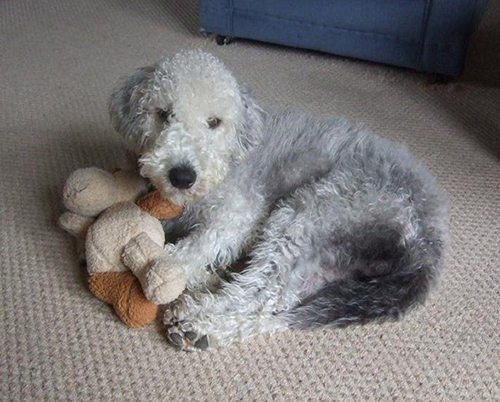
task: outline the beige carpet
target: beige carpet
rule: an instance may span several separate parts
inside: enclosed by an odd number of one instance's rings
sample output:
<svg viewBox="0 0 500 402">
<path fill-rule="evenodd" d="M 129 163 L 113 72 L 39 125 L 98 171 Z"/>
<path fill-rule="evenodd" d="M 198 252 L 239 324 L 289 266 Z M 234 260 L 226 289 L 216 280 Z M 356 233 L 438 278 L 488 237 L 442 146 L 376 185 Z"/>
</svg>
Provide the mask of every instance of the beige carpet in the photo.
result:
<svg viewBox="0 0 500 402">
<path fill-rule="evenodd" d="M 62 0 L 0 1 L 0 318 L 0 401 L 77 401 L 313 400 L 500 400 L 500 103 L 498 45 L 500 9 L 498 1 L 492 1 L 463 82 L 449 86 L 428 85 L 424 76 L 397 69 L 315 53 L 244 41 L 222 48 L 197 33 L 196 5 L 194 0 Z M 400 323 L 304 333 L 291 332 L 270 337 L 266 336 L 216 352 L 188 354 L 175 352 L 167 346 L 159 325 L 136 331 L 122 325 L 108 306 L 93 298 L 86 287 L 84 270 L 77 265 L 74 241 L 54 226 L 60 212 L 60 184 L 73 169 L 93 165 L 109 168 L 126 163 L 122 148 L 108 121 L 105 101 L 117 77 L 155 59 L 159 54 L 194 47 L 206 48 L 224 59 L 239 79 L 250 84 L 263 104 L 307 109 L 320 114 L 339 113 L 363 124 L 386 137 L 403 141 L 429 165 L 451 197 L 450 220 L 452 239 L 444 282 L 425 306 Z"/>
</svg>

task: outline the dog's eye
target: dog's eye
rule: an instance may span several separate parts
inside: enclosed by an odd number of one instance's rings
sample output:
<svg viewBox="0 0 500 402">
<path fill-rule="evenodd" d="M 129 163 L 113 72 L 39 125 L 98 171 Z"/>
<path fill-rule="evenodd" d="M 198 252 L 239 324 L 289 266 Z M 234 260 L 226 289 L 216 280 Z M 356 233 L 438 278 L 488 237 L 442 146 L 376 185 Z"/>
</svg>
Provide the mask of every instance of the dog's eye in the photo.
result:
<svg viewBox="0 0 500 402">
<path fill-rule="evenodd" d="M 220 118 L 212 117 L 208 119 L 207 122 L 208 127 L 213 130 L 220 126 L 221 122 Z"/>
<path fill-rule="evenodd" d="M 158 117 L 162 122 L 167 123 L 175 116 L 171 109 L 170 108 L 166 110 L 162 109 L 157 109 L 157 111 L 156 112 Z"/>
</svg>

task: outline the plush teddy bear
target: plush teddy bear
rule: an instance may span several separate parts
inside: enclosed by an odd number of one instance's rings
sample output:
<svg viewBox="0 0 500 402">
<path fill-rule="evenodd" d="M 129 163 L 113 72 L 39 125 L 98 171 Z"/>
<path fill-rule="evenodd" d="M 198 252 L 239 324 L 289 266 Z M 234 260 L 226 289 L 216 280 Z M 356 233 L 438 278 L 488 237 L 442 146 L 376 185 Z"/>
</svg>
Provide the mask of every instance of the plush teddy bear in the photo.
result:
<svg viewBox="0 0 500 402">
<path fill-rule="evenodd" d="M 154 294 L 145 296 L 140 284 L 146 289 L 155 289 L 155 286 L 147 286 L 148 282 L 156 279 L 147 277 L 151 264 L 161 264 L 166 259 L 164 252 L 165 235 L 159 219 L 171 219 L 181 212 L 182 208 L 161 197 L 158 191 L 147 193 L 148 183 L 135 172 L 119 171 L 113 174 L 98 168 L 77 169 L 67 179 L 63 192 L 63 202 L 68 211 L 62 214 L 59 220 L 59 226 L 76 237 L 78 246 L 87 262 L 90 289 L 96 297 L 112 305 L 122 321 L 132 327 L 141 327 L 154 321 L 157 311 Z M 185 281 L 181 273 L 176 271 L 169 273 L 168 286 L 155 290 L 163 292 L 162 299 L 172 301 L 184 290 Z M 122 253 L 128 244 L 127 258 L 122 260 Z"/>
</svg>

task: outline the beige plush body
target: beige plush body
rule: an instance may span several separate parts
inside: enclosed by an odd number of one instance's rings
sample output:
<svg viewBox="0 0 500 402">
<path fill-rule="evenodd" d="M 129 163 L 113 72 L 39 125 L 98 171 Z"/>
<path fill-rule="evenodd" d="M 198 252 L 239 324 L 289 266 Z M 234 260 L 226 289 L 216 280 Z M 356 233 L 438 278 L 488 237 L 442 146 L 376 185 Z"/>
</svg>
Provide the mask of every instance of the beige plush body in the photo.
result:
<svg viewBox="0 0 500 402">
<path fill-rule="evenodd" d="M 151 266 L 161 264 L 165 258 L 163 251 L 165 236 L 159 219 L 169 219 L 180 213 L 182 208 L 162 198 L 155 192 L 148 194 L 136 204 L 136 200 L 147 192 L 148 186 L 147 182 L 134 172 L 120 171 L 113 174 L 97 168 L 78 169 L 70 175 L 63 190 L 63 201 L 68 211 L 59 218 L 59 226 L 77 238 L 80 250 L 86 259 L 89 275 L 89 287 L 96 297 L 112 305 L 123 322 L 132 327 L 139 327 L 151 323 L 156 317 L 157 307 L 154 301 L 156 292 L 163 292 L 161 296 L 173 301 L 183 290 L 185 282 L 179 272 L 171 272 L 172 279 L 166 287 L 157 288 L 153 285 L 156 278 L 147 276 Z M 146 298 L 140 284 L 151 291 Z M 121 258 L 126 246 L 126 258 Z"/>
<path fill-rule="evenodd" d="M 124 246 L 133 238 L 143 232 L 147 234 L 153 242 L 162 249 L 165 241 L 165 235 L 160 221 L 149 214 L 145 212 L 134 203 L 130 202 L 123 202 L 112 206 L 105 210 L 99 217 L 90 227 L 87 233 L 85 246 L 86 250 L 87 269 L 89 273 L 106 272 L 126 272 L 130 269 L 123 264 L 121 257 Z"/>
</svg>

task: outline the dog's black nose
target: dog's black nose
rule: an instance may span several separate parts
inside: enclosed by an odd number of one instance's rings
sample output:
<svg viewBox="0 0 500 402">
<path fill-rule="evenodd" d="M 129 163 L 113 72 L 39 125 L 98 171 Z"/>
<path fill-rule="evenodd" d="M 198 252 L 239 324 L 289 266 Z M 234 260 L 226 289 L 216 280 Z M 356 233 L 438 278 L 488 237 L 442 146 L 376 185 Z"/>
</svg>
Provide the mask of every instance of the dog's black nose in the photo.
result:
<svg viewBox="0 0 500 402">
<path fill-rule="evenodd" d="M 192 187 L 196 180 L 197 175 L 193 168 L 186 166 L 179 166 L 171 169 L 168 175 L 169 179 L 173 186 L 179 189 L 188 189 Z"/>
</svg>

